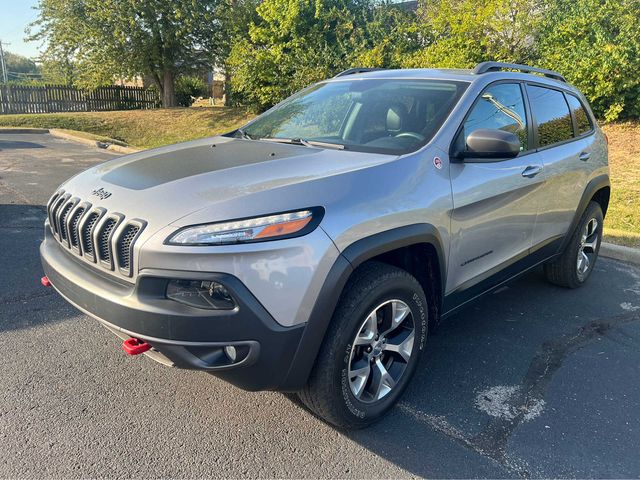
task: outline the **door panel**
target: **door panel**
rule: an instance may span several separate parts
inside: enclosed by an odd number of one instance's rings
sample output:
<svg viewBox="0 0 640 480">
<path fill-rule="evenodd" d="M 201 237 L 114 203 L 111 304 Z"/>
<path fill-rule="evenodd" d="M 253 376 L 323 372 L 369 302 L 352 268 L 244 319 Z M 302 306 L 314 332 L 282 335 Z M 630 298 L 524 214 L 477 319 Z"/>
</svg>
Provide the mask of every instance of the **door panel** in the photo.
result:
<svg viewBox="0 0 640 480">
<path fill-rule="evenodd" d="M 588 178 L 588 171 L 584 161 L 579 159 L 581 153 L 591 151 L 591 141 L 581 139 L 563 145 L 547 149 L 540 152 L 547 180 L 543 188 L 542 199 L 533 236 L 533 245 L 540 245 L 553 238 L 564 236 L 567 232 L 573 219 Z"/>
<path fill-rule="evenodd" d="M 578 128 L 578 135 L 590 129 L 589 120 L 576 97 L 569 98 L 576 122 L 574 127 L 567 100 L 562 92 L 540 86 L 527 85 L 527 91 L 533 116 L 536 122 L 538 142 L 541 148 L 540 153 L 544 166 L 546 178 L 540 208 L 533 235 L 533 245 L 541 245 L 552 239 L 567 233 L 589 176 L 591 155 L 593 148 L 594 136 L 574 140 L 574 128 Z"/>
<path fill-rule="evenodd" d="M 520 138 L 522 154 L 513 159 L 477 162 L 470 158 L 450 166 L 453 207 L 451 226 L 452 235 L 447 282 L 447 294 L 457 290 L 469 288 L 490 274 L 495 273 L 517 259 L 527 254 L 531 246 L 533 231 L 538 210 L 541 188 L 544 183 L 545 174 L 540 154 L 530 150 L 532 142 L 521 86 L 517 83 L 500 83 L 489 86 L 479 97 L 465 120 L 455 145 L 465 145 L 464 139 L 476 129 L 498 129 L 514 133 Z"/>
<path fill-rule="evenodd" d="M 531 153 L 515 159 L 492 163 L 455 163 L 451 165 L 451 177 L 454 208 L 452 216 L 452 238 L 447 286 L 448 293 L 462 286 L 467 286 L 475 280 L 480 281 L 488 271 L 493 273 L 528 252 L 531 246 L 532 236 L 537 214 L 541 188 L 544 183 L 544 174 L 540 173 L 533 178 L 523 177 L 523 172 L 529 167 L 543 167 L 538 153 Z"/>
</svg>

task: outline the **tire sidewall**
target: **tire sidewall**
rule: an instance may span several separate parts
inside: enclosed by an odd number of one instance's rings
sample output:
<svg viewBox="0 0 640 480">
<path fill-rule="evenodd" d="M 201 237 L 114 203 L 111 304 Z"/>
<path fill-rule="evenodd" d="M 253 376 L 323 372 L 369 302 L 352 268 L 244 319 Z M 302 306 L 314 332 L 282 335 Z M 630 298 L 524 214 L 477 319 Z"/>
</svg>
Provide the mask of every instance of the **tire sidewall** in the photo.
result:
<svg viewBox="0 0 640 480">
<path fill-rule="evenodd" d="M 417 367 L 421 353 L 424 349 L 428 332 L 428 312 L 426 299 L 417 281 L 406 277 L 397 277 L 378 286 L 371 291 L 362 300 L 350 313 L 348 322 L 343 323 L 343 327 L 337 337 L 337 343 L 342 346 L 335 350 L 341 353 L 334 360 L 334 370 L 337 374 L 336 383 L 339 387 L 339 401 L 343 415 L 350 417 L 353 422 L 359 424 L 367 424 L 381 416 L 392 407 L 404 391 Z M 390 393 L 381 399 L 372 403 L 364 403 L 357 399 L 351 391 L 348 372 L 353 342 L 366 316 L 378 306 L 392 299 L 402 300 L 409 306 L 413 315 L 415 332 L 413 352 L 409 362 L 399 381 Z"/>
</svg>

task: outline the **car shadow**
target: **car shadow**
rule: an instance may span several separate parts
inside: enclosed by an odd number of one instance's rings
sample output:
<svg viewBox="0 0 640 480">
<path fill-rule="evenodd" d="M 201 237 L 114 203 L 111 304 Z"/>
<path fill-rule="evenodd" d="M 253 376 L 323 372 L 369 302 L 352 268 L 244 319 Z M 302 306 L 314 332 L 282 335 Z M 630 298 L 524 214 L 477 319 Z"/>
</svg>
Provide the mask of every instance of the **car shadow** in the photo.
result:
<svg viewBox="0 0 640 480">
<path fill-rule="evenodd" d="M 53 322 L 60 322 L 78 313 L 68 305 L 50 288 L 43 287 L 40 280 L 43 275 L 39 255 L 39 246 L 43 238 L 46 211 L 45 206 L 16 204 L 0 204 L 0 211 L 0 301 L 0 330 L 8 330 L 26 328 Z"/>
<path fill-rule="evenodd" d="M 14 141 L 0 140 L 0 150 L 26 149 L 39 149 L 46 148 L 45 146 L 38 143 L 33 142 L 19 141 Z"/>
</svg>

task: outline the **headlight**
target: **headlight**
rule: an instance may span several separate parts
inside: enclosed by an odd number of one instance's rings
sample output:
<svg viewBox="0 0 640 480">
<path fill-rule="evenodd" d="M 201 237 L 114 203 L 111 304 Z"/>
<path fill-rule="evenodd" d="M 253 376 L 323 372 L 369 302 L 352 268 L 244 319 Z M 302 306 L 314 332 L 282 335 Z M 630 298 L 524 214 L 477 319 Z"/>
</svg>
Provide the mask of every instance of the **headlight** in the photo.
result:
<svg viewBox="0 0 640 480">
<path fill-rule="evenodd" d="M 222 245 L 279 239 L 306 234 L 318 224 L 322 216 L 322 209 L 310 209 L 304 210 L 234 221 L 186 227 L 169 237 L 166 242 L 171 245 Z"/>
</svg>

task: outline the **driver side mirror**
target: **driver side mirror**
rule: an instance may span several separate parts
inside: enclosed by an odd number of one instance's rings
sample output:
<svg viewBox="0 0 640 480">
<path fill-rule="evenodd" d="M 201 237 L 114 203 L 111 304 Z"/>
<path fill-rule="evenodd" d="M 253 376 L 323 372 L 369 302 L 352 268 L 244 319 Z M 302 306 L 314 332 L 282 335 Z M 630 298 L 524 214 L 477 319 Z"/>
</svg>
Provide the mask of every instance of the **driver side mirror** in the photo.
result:
<svg viewBox="0 0 640 480">
<path fill-rule="evenodd" d="M 478 129 L 469 134 L 466 140 L 466 149 L 457 152 L 457 157 L 464 159 L 479 159 L 475 161 L 490 161 L 500 159 L 508 159 L 516 157 L 520 152 L 521 145 L 518 136 L 512 133 L 497 129 Z"/>
</svg>

